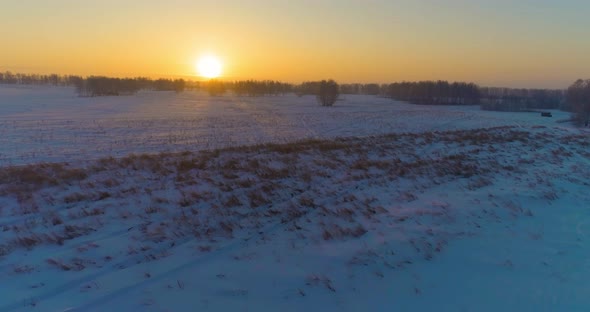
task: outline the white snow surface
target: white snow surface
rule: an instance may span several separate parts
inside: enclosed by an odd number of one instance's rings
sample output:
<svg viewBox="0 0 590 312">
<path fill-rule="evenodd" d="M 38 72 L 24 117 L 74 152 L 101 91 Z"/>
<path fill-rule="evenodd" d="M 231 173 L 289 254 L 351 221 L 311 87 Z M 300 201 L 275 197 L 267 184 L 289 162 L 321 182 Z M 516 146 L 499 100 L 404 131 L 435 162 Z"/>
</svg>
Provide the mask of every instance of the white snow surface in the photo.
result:
<svg viewBox="0 0 590 312">
<path fill-rule="evenodd" d="M 215 98 L 199 93 L 144 92 L 131 97 L 77 98 L 69 88 L 0 86 L 0 112 L 2 164 L 0 171 L 0 312 L 9 311 L 588 311 L 590 307 L 590 245 L 590 145 L 589 132 L 557 121 L 569 115 L 555 110 L 551 119 L 531 113 L 516 114 L 479 111 L 477 107 L 416 106 L 373 97 L 346 96 L 332 108 L 319 107 L 312 97 Z M 298 143 L 251 145 L 256 143 Z"/>
<path fill-rule="evenodd" d="M 556 120 L 569 118 L 566 112 L 553 111 L 554 118 L 540 118 L 538 113 L 506 113 L 481 111 L 478 106 L 428 106 L 412 105 L 372 96 L 345 95 L 332 107 L 320 107 L 313 96 L 298 97 L 294 95 L 259 97 L 239 97 L 231 96 L 211 97 L 201 92 L 141 92 L 134 96 L 92 97 L 78 97 L 72 88 L 0 85 L 0 165 L 95 159 L 110 156 L 118 157 L 133 153 L 146 153 L 210 149 L 272 142 L 279 143 L 309 138 L 359 137 L 391 133 L 479 128 L 506 125 L 555 124 Z"/>
</svg>

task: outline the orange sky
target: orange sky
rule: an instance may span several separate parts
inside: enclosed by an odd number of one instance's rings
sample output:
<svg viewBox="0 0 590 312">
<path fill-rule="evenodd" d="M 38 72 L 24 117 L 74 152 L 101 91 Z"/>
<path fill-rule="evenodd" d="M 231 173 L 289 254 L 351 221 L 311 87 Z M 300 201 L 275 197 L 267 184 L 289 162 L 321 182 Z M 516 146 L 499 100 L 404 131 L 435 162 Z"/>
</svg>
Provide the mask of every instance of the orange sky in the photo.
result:
<svg viewBox="0 0 590 312">
<path fill-rule="evenodd" d="M 196 77 L 195 64 L 200 55 L 215 54 L 224 62 L 224 79 L 274 79 L 292 82 L 329 78 L 344 82 L 384 82 L 433 79 L 473 81 L 482 85 L 521 87 L 565 87 L 576 79 L 590 77 L 590 42 L 586 39 L 590 23 L 585 15 L 590 11 L 590 2 L 577 0 L 552 1 L 546 0 L 495 1 L 473 0 L 379 0 L 357 1 L 300 0 L 198 1 L 179 0 L 157 1 L 83 1 L 63 0 L 45 1 L 24 0 L 3 3 L 0 12 L 0 71 L 121 76 Z"/>
</svg>

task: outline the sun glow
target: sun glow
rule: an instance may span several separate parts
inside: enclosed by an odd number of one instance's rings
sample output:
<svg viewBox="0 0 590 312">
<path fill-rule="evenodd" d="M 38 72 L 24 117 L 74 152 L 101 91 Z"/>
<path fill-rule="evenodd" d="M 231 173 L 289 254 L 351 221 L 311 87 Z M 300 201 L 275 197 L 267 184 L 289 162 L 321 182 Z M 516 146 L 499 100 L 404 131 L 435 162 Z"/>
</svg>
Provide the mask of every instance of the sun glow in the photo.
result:
<svg viewBox="0 0 590 312">
<path fill-rule="evenodd" d="M 216 78 L 220 76 L 222 71 L 222 63 L 217 57 L 209 55 L 204 57 L 200 58 L 196 65 L 196 68 L 200 76 L 211 79 Z"/>
</svg>

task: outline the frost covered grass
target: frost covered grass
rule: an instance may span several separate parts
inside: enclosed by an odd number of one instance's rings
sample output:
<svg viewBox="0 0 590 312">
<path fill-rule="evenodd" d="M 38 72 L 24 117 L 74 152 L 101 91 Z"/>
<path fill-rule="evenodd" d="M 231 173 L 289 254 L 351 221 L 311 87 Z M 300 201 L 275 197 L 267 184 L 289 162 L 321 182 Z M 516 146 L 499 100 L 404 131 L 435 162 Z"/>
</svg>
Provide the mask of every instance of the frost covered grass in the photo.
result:
<svg viewBox="0 0 590 312">
<path fill-rule="evenodd" d="M 24 310 L 33 307 L 44 310 L 98 311 L 113 307 L 126 310 L 216 310 L 239 309 L 268 310 L 337 309 L 354 311 L 363 306 L 376 310 L 389 310 L 394 304 L 408 308 L 434 308 L 445 279 L 423 282 L 433 263 L 457 264 L 446 259 L 455 255 L 469 259 L 470 250 L 448 251 L 455 245 L 467 244 L 473 239 L 506 233 L 526 233 L 526 245 L 520 247 L 550 248 L 552 240 L 570 240 L 571 231 L 548 238 L 544 219 L 553 206 L 564 214 L 578 213 L 586 207 L 590 155 L 588 134 L 565 128 L 503 126 L 479 129 L 379 135 L 330 139 L 306 139 L 284 144 L 269 143 L 212 150 L 138 154 L 84 161 L 8 166 L 0 169 L 0 292 L 7 294 L 0 304 L 0 311 Z M 527 262 L 561 263 L 558 257 L 544 255 L 544 260 L 486 252 L 485 269 L 501 277 Z M 551 303 L 534 292 L 519 292 L 529 307 L 560 307 L 566 298 L 559 292 Z M 474 295 L 445 310 L 477 307 L 473 301 L 484 294 Z M 557 267 L 548 264 L 542 274 L 565 274 Z M 586 297 L 573 294 L 573 307 L 581 307 Z M 578 223 L 578 238 L 585 236 L 584 223 Z M 495 296 L 506 295 L 499 286 Z M 469 278 L 452 283 L 469 283 Z"/>
</svg>

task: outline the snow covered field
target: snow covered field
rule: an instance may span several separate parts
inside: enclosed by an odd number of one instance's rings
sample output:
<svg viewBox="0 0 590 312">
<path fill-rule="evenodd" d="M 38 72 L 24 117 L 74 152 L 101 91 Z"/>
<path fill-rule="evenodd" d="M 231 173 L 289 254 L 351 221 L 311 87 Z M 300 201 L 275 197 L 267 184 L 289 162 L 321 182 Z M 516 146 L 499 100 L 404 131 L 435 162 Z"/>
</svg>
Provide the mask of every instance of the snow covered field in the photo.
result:
<svg viewBox="0 0 590 312">
<path fill-rule="evenodd" d="M 93 159 L 109 156 L 122 156 L 132 153 L 197 150 L 271 142 L 278 143 L 308 138 L 325 138 L 374 135 L 391 133 L 462 129 L 509 125 L 554 125 L 556 120 L 568 118 L 568 113 L 554 111 L 554 118 L 540 118 L 538 113 L 511 114 L 480 111 L 478 106 L 458 107 L 416 106 L 370 96 L 345 96 L 332 108 L 320 107 L 312 96 L 298 97 L 294 95 L 258 98 L 225 96 L 212 98 L 203 93 L 189 92 L 177 94 L 173 92 L 142 92 L 135 96 L 82 98 L 76 96 L 73 89 L 37 86 L 16 86 L 0 85 L 0 165 L 33 163 L 41 161 L 53 161 Z"/>
<path fill-rule="evenodd" d="M 590 134 L 555 121 L 569 116 L 556 111 L 553 118 L 542 118 L 535 114 L 513 114 L 479 111 L 477 107 L 438 107 L 409 105 L 372 97 L 348 96 L 331 108 L 319 107 L 312 97 L 212 98 L 194 93 L 143 93 L 133 97 L 80 99 L 69 89 L 50 88 L 0 87 L 3 168 L 0 168 L 0 311 L 507 311 L 588 311 L 590 238 Z M 295 143 L 240 146 L 266 142 L 280 143 L 306 139 Z M 67 160 L 71 163 L 33 164 L 42 161 Z M 207 152 L 210 147 L 231 147 Z"/>
</svg>

